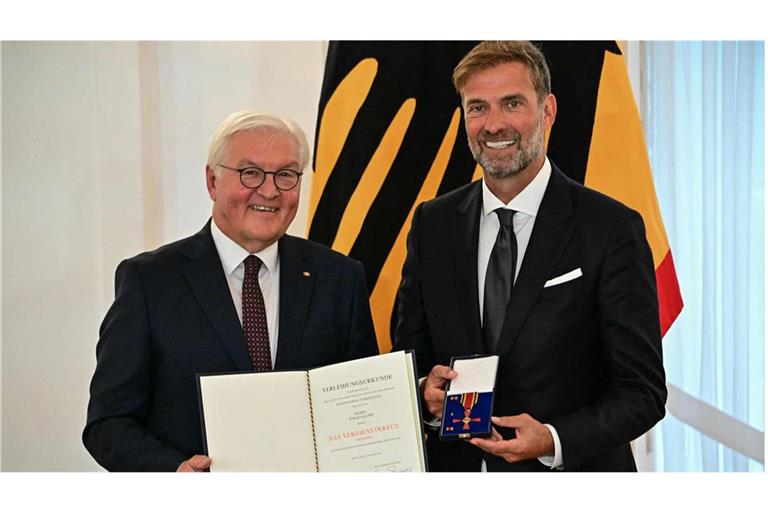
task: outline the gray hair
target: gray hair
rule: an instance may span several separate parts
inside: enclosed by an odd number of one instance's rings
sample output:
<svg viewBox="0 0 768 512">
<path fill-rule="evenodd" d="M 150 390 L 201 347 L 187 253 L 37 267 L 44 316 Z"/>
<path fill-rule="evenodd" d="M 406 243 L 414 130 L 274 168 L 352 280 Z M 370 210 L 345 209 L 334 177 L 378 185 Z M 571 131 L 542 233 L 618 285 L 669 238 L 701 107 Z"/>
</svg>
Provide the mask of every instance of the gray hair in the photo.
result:
<svg viewBox="0 0 768 512">
<path fill-rule="evenodd" d="M 234 134 L 245 131 L 265 129 L 287 134 L 293 138 L 297 145 L 300 168 L 303 170 L 309 163 L 309 148 L 306 136 L 300 127 L 294 121 L 271 114 L 261 113 L 251 110 L 243 110 L 229 115 L 218 128 L 210 144 L 207 163 L 214 171 L 225 158 L 229 140 Z"/>
</svg>

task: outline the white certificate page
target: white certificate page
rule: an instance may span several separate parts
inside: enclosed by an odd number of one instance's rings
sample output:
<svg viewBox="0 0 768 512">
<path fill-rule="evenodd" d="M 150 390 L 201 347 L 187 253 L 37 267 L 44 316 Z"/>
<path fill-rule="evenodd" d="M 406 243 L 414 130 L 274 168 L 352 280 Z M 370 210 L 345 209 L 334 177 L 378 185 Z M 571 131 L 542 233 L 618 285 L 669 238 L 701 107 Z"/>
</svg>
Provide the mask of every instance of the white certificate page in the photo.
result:
<svg viewBox="0 0 768 512">
<path fill-rule="evenodd" d="M 202 376 L 200 382 L 208 454 L 212 459 L 211 471 L 316 471 L 306 371 Z"/>
<path fill-rule="evenodd" d="M 425 470 L 418 407 L 411 354 L 395 352 L 312 370 L 310 376 L 317 448 L 320 471 L 416 472 Z"/>
</svg>

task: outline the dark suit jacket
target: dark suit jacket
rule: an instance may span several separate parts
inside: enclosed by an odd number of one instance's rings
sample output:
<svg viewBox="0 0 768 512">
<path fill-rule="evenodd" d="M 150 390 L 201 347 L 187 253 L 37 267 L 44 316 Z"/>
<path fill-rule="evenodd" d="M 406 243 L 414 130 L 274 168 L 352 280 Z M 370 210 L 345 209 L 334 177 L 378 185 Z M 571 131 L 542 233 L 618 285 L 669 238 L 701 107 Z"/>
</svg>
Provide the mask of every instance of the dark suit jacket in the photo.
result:
<svg viewBox="0 0 768 512">
<path fill-rule="evenodd" d="M 568 179 L 553 165 L 551 177 L 538 213 L 527 250 L 513 290 L 497 350 L 500 360 L 494 410 L 498 416 L 526 413 L 555 427 L 561 440 L 565 470 L 636 470 L 628 442 L 650 429 L 663 416 L 666 396 L 654 267 L 641 216 L 620 203 Z M 415 348 L 419 372 L 425 376 L 435 364 L 449 365 L 451 356 L 484 353 L 478 301 L 477 266 L 478 232 L 482 198 L 480 181 L 420 205 L 414 214 L 401 286 L 394 350 Z M 536 459 L 511 465 L 464 442 L 440 443 L 433 433 L 427 443 L 431 470 L 473 471 L 480 468 L 480 457 L 485 457 L 489 470 L 546 470 Z M 544 289 L 545 282 L 580 267 L 582 277 Z M 515 435 L 504 431 L 505 438 Z"/>
<path fill-rule="evenodd" d="M 175 470 L 181 462 L 203 450 L 196 382 L 196 373 L 253 371 L 243 333 L 210 230 L 210 222 L 196 235 L 124 261 L 116 268 L 116 297 L 103 322 L 96 351 L 97 366 L 91 383 L 87 422 L 82 441 L 96 460 L 108 470 L 147 471 Z M 279 242 L 280 269 L 279 334 L 275 370 L 309 368 L 377 354 L 378 350 L 370 312 L 362 264 L 316 243 L 286 235 Z"/>
</svg>

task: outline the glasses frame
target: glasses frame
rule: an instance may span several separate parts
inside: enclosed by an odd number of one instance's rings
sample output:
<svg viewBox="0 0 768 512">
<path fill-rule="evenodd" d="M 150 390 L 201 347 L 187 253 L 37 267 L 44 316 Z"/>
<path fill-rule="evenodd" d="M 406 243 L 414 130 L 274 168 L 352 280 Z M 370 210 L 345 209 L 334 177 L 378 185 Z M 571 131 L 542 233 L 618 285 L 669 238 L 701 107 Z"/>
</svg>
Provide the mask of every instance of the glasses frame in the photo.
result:
<svg viewBox="0 0 768 512">
<path fill-rule="evenodd" d="M 239 174 L 241 184 L 245 187 L 251 189 L 257 189 L 265 183 L 268 175 L 272 175 L 274 184 L 277 189 L 281 191 L 289 191 L 294 189 L 299 183 L 304 173 L 296 171 L 292 169 L 280 169 L 276 171 L 268 171 L 256 166 L 251 166 L 240 168 L 233 168 L 219 163 L 218 166 L 228 170 L 238 172 Z M 290 172 L 297 175 L 296 183 L 291 188 L 283 188 L 278 185 L 276 181 L 276 175 L 281 172 Z M 249 170 L 257 170 L 263 172 L 264 178 L 257 186 L 249 186 L 244 183 L 243 178 L 243 172 L 248 171 Z"/>
</svg>

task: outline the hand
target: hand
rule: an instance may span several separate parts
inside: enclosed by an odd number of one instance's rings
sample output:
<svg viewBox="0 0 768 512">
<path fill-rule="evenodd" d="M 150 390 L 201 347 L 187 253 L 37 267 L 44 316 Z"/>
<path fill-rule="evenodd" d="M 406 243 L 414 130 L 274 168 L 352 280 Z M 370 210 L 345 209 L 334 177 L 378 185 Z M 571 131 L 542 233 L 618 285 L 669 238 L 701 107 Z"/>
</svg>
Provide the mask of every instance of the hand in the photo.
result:
<svg viewBox="0 0 768 512">
<path fill-rule="evenodd" d="M 194 456 L 180 464 L 176 471 L 179 472 L 201 472 L 209 468 L 213 460 L 204 455 L 194 455 Z"/>
<path fill-rule="evenodd" d="M 458 376 L 457 372 L 449 367 L 440 365 L 436 365 L 422 383 L 423 398 L 430 413 L 438 418 L 442 417 L 444 398 L 445 400 L 445 389 L 448 382 Z"/>
<path fill-rule="evenodd" d="M 505 441 L 494 428 L 489 439 L 476 438 L 469 439 L 470 443 L 489 453 L 503 458 L 510 463 L 554 454 L 554 442 L 550 430 L 544 425 L 527 414 L 523 414 L 515 416 L 492 417 L 493 424 L 503 427 L 515 428 L 516 438 Z"/>
</svg>

